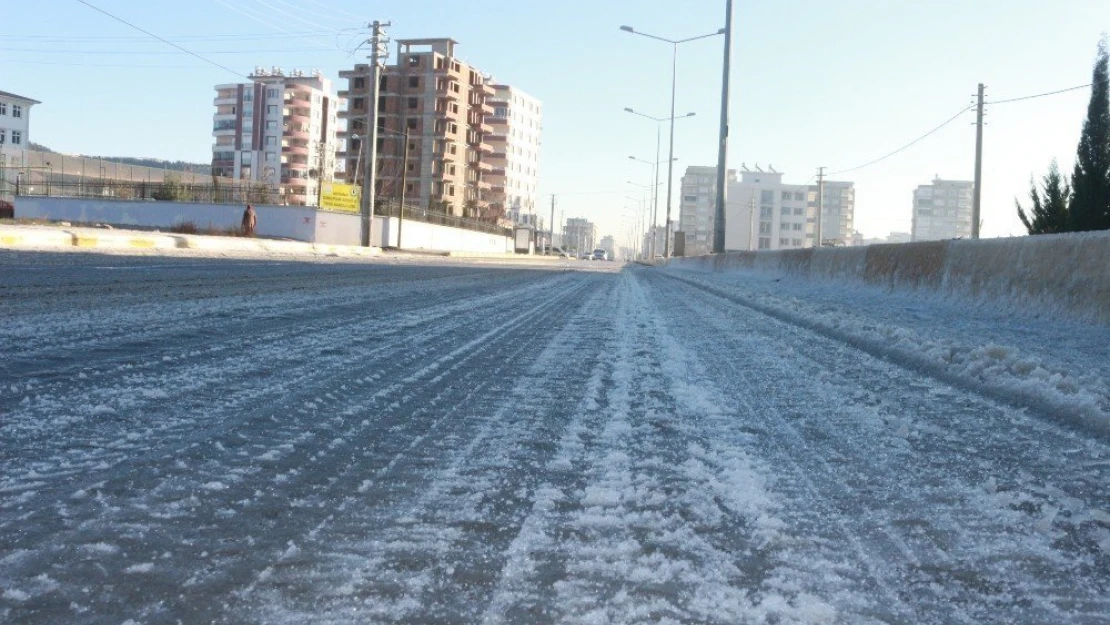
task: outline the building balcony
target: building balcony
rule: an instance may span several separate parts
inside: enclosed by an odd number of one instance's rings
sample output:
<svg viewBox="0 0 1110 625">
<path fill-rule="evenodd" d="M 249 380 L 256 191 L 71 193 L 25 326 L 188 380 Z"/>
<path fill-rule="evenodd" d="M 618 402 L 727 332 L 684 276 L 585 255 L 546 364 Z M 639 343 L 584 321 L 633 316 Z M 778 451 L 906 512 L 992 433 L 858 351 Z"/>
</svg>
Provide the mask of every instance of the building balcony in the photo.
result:
<svg viewBox="0 0 1110 625">
<path fill-rule="evenodd" d="M 233 96 L 225 97 L 217 96 L 212 103 L 216 106 L 226 105 L 224 106 L 237 105 L 238 103 L 238 99 L 237 95 Z"/>
<path fill-rule="evenodd" d="M 443 89 L 437 89 L 436 92 L 437 96 L 445 97 L 451 99 L 458 101 L 462 100 L 460 93 L 453 91 L 449 88 L 445 88 Z"/>
<path fill-rule="evenodd" d="M 282 153 L 285 154 L 298 155 L 302 155 L 307 156 L 309 149 L 307 145 L 282 145 Z"/>
<path fill-rule="evenodd" d="M 310 124 L 310 116 L 309 112 L 298 109 L 287 109 L 283 116 L 287 122 Z"/>
</svg>

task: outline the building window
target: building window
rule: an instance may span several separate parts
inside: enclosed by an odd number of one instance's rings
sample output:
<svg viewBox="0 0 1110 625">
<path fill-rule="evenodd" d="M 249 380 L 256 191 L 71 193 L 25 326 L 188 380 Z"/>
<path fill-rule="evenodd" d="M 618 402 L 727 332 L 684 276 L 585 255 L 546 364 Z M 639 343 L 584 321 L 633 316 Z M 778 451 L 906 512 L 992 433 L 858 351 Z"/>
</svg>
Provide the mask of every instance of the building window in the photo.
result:
<svg viewBox="0 0 1110 625">
<path fill-rule="evenodd" d="M 364 102 L 365 102 L 364 98 L 358 97 L 360 98 L 353 98 L 352 105 L 354 109 L 364 109 Z"/>
<path fill-rule="evenodd" d="M 268 120 L 266 123 L 266 129 L 272 130 L 277 128 L 277 121 L 275 120 Z"/>
<path fill-rule="evenodd" d="M 18 145 L 22 143 L 21 131 L 12 130 L 11 137 L 11 143 L 14 145 Z"/>
<path fill-rule="evenodd" d="M 266 155 L 266 161 L 269 162 L 276 162 L 277 160 L 277 156 L 276 152 L 267 152 Z"/>
<path fill-rule="evenodd" d="M 277 98 L 278 96 L 278 90 L 274 88 L 269 88 L 271 89 L 267 89 L 267 97 L 270 98 Z"/>
<path fill-rule="evenodd" d="M 411 97 L 407 99 L 407 105 L 409 109 L 416 109 L 418 106 L 418 99 Z"/>
<path fill-rule="evenodd" d="M 771 238 L 766 238 L 760 237 L 758 243 L 758 249 L 763 250 L 770 249 L 771 245 Z"/>
<path fill-rule="evenodd" d="M 6 130 L 2 129 L 0 129 L 0 145 L 3 145 L 6 141 Z"/>
<path fill-rule="evenodd" d="M 406 121 L 407 127 L 408 129 L 415 130 L 417 127 L 417 123 L 418 119 L 411 118 Z"/>
<path fill-rule="evenodd" d="M 761 204 L 772 204 L 774 200 L 774 196 L 773 191 L 769 190 L 761 190 Z"/>
<path fill-rule="evenodd" d="M 265 145 L 270 146 L 275 146 L 277 143 L 277 138 L 273 136 L 269 136 L 265 137 Z"/>
<path fill-rule="evenodd" d="M 415 76 L 410 76 L 408 79 L 408 87 L 413 88 L 418 88 L 420 83 L 419 77 Z"/>
<path fill-rule="evenodd" d="M 17 104 L 13 104 L 12 109 L 12 116 L 15 118 L 22 118 L 22 106 Z"/>
<path fill-rule="evenodd" d="M 421 63 L 420 61 L 420 57 L 414 55 L 408 57 L 408 63 L 409 67 L 419 67 Z"/>
<path fill-rule="evenodd" d="M 7 115 L 7 103 L 5 102 L 0 102 L 0 115 Z"/>
<path fill-rule="evenodd" d="M 274 105 L 268 105 L 267 108 L 267 114 L 270 115 L 277 115 L 279 111 L 278 110 L 278 106 Z"/>
<path fill-rule="evenodd" d="M 353 81 L 353 88 L 358 89 L 363 89 L 365 86 L 365 78 L 361 77 L 356 77 Z"/>
<path fill-rule="evenodd" d="M 252 152 L 246 151 L 241 153 L 241 165 L 252 165 Z"/>
</svg>

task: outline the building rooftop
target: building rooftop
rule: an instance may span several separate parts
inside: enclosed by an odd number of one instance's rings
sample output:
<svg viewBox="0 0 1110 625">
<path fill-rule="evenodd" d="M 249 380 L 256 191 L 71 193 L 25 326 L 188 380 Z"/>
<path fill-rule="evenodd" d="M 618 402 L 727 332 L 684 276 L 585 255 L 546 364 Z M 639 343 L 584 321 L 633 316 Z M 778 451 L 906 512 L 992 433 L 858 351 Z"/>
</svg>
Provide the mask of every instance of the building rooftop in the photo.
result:
<svg viewBox="0 0 1110 625">
<path fill-rule="evenodd" d="M 12 93 L 3 91 L 0 91 L 0 96 L 12 98 L 17 99 L 34 104 L 39 104 L 42 102 Z"/>
</svg>

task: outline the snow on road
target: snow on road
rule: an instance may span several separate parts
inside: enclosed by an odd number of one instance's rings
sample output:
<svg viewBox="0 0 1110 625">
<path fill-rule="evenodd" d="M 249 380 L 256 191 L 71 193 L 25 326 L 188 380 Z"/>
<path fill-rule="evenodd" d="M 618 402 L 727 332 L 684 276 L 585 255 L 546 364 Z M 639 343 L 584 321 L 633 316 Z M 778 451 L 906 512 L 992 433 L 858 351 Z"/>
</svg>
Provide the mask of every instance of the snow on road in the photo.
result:
<svg viewBox="0 0 1110 625">
<path fill-rule="evenodd" d="M 9 254 L 0 262 L 0 623 L 1104 623 L 1110 609 L 1110 449 L 1095 423 L 1105 409 L 1105 364 L 1097 345 L 1066 349 L 1047 327 L 978 316 L 964 321 L 942 302 L 884 303 L 802 285 L 599 265 L 604 271 L 460 264 L 310 263 Z M 994 344 L 1032 366 L 932 367 L 940 344 L 964 355 Z"/>
</svg>

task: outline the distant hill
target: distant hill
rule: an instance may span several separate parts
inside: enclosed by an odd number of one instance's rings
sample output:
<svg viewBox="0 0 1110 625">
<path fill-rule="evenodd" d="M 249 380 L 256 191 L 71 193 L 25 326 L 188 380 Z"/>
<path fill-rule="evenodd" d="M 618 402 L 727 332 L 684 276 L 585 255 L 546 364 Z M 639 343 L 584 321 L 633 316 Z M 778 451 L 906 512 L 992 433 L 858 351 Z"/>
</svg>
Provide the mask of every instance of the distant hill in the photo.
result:
<svg viewBox="0 0 1110 625">
<path fill-rule="evenodd" d="M 88 155 L 80 155 L 86 158 L 101 159 L 106 162 L 111 162 L 129 165 L 150 167 L 157 169 L 167 169 L 171 171 L 192 172 L 199 175 L 211 175 L 211 167 L 209 163 L 193 163 L 182 161 L 166 161 L 161 159 L 149 158 L 123 157 Z M 30 142 L 27 147 L 32 150 L 50 153 L 59 153 L 44 145 Z"/>
</svg>

